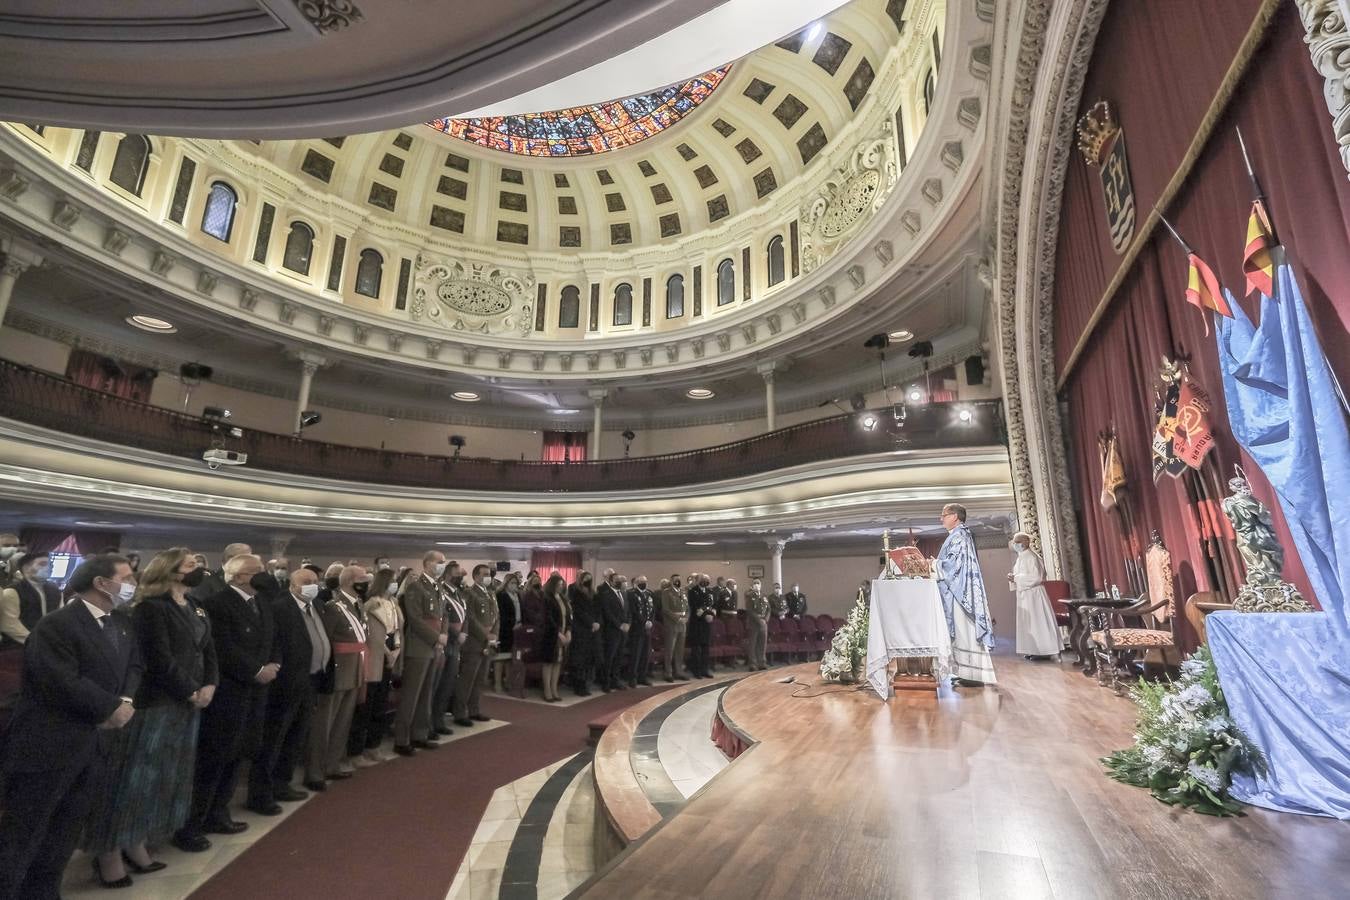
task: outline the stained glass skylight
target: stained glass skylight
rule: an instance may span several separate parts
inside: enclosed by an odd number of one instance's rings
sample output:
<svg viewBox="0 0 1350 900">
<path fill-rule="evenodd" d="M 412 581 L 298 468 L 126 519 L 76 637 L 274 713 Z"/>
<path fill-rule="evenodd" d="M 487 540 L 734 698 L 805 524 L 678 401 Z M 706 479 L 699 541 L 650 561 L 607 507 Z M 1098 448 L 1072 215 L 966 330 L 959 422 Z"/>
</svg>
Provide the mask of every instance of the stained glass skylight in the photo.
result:
<svg viewBox="0 0 1350 900">
<path fill-rule="evenodd" d="M 729 72 L 729 65 L 654 92 L 599 104 L 546 112 L 483 118 L 439 118 L 427 124 L 439 131 L 483 147 L 521 155 L 545 157 L 559 157 L 591 155 L 634 145 L 663 131 L 691 112 L 710 96 Z"/>
</svg>

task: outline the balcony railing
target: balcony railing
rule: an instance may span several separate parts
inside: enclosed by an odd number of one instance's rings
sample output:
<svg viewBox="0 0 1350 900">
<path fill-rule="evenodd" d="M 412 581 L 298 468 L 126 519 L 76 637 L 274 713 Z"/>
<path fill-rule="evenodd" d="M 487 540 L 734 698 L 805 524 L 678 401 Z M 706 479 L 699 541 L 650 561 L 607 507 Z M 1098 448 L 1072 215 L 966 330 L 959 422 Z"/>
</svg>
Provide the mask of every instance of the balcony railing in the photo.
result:
<svg viewBox="0 0 1350 900">
<path fill-rule="evenodd" d="M 896 450 L 924 450 L 987 446 L 1005 443 L 1001 404 L 996 401 L 909 406 L 903 427 L 896 424 L 892 409 L 872 411 L 877 423 L 870 431 L 862 426 L 863 413 L 838 415 L 710 448 L 653 456 L 563 463 L 428 455 L 332 444 L 250 429 L 240 438 L 223 437 L 201 418 L 87 388 L 31 368 L 0 360 L 0 416 L 70 434 L 199 461 L 204 450 L 216 446 L 248 453 L 248 468 L 368 483 L 447 489 L 538 492 L 604 491 L 677 486 L 722 480 L 809 463 Z"/>
</svg>

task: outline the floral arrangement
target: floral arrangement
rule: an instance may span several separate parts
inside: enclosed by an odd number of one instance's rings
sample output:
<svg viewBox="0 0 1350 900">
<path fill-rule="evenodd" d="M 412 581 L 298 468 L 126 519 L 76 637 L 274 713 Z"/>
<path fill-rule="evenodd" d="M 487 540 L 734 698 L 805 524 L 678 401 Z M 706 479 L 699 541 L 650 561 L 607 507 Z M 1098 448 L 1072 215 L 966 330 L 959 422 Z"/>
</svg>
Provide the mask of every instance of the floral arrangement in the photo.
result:
<svg viewBox="0 0 1350 900">
<path fill-rule="evenodd" d="M 869 599 L 866 591 L 860 587 L 854 607 L 850 611 L 843 626 L 833 636 L 831 648 L 824 653 L 820 668 L 821 674 L 827 681 L 849 683 L 860 681 L 865 662 L 869 622 Z"/>
<path fill-rule="evenodd" d="M 1102 760 L 1112 778 L 1125 783 L 1149 788 L 1154 796 L 1165 803 L 1183 806 L 1204 814 L 1219 816 L 1241 815 L 1241 805 L 1228 795 L 1233 772 L 1257 775 L 1265 773 L 1265 758 L 1230 717 L 1210 651 L 1203 645 L 1181 665 L 1181 676 L 1175 681 L 1152 684 L 1141 679 L 1130 695 L 1140 709 L 1133 747 L 1112 754 Z"/>
</svg>

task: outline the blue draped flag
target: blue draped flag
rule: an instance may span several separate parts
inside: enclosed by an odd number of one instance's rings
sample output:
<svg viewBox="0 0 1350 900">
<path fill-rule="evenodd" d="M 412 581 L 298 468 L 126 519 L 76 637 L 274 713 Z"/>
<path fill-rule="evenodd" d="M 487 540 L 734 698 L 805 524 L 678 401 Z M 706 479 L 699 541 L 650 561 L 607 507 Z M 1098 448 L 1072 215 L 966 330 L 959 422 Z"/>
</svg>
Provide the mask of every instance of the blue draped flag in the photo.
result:
<svg viewBox="0 0 1350 900">
<path fill-rule="evenodd" d="M 994 638 L 990 621 L 984 583 L 973 536 L 964 522 L 954 527 L 947 537 L 937 557 L 942 576 L 938 585 L 951 637 L 955 638 L 954 606 L 958 606 L 974 621 L 978 638 L 986 649 L 994 648 Z"/>
</svg>

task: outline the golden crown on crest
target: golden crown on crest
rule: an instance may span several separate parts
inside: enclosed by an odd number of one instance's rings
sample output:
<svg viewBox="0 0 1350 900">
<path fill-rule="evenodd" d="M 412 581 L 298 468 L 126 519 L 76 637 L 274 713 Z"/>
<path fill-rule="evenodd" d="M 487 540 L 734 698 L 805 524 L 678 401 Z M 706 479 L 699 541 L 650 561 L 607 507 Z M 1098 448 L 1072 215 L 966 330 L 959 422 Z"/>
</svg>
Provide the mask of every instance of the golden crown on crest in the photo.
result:
<svg viewBox="0 0 1350 900">
<path fill-rule="evenodd" d="M 1097 166 L 1102 163 L 1106 150 L 1112 140 L 1120 131 L 1120 126 L 1115 120 L 1110 104 L 1105 100 L 1098 100 L 1077 122 L 1078 147 L 1089 165 Z"/>
</svg>

